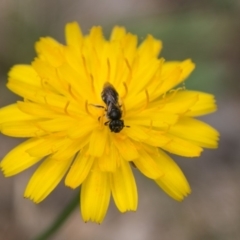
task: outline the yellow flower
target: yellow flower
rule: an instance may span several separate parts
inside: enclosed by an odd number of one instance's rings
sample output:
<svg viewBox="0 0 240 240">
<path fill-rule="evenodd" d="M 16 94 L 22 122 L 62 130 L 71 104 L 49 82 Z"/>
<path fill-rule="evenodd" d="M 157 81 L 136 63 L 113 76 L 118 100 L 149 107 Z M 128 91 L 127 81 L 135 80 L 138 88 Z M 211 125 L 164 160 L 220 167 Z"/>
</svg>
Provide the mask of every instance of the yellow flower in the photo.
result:
<svg viewBox="0 0 240 240">
<path fill-rule="evenodd" d="M 30 138 L 6 154 L 0 165 L 5 177 L 14 175 L 41 161 L 40 165 L 31 178 L 23 195 L 38 203 L 47 197 L 65 176 L 65 185 L 75 189 L 81 185 L 81 211 L 84 221 L 102 222 L 106 214 L 111 195 L 120 212 L 136 210 L 138 200 L 136 184 L 131 167 L 135 167 L 147 177 L 154 180 L 166 193 L 179 202 L 190 193 L 190 187 L 182 171 L 166 152 L 188 157 L 198 157 L 204 148 L 217 148 L 218 131 L 194 117 L 214 112 L 216 108 L 213 95 L 196 91 L 191 91 L 181 88 L 171 89 L 185 80 L 195 67 L 191 60 L 168 62 L 158 56 L 162 46 L 161 41 L 154 39 L 150 34 L 138 47 L 137 36 L 129 33 L 122 27 L 114 27 L 109 40 L 104 39 L 101 27 L 93 27 L 89 35 L 83 36 L 77 23 L 68 23 L 66 27 L 66 46 L 49 37 L 43 38 L 36 44 L 37 58 L 29 65 L 16 65 L 11 69 L 7 85 L 10 90 L 23 98 L 23 100 L 0 109 L 0 129 L 3 134 L 14 137 Z M 114 131 L 110 125 L 119 124 L 118 119 L 122 125 L 118 130 Z M 119 112 L 115 119 L 111 115 L 116 108 Z"/>
</svg>

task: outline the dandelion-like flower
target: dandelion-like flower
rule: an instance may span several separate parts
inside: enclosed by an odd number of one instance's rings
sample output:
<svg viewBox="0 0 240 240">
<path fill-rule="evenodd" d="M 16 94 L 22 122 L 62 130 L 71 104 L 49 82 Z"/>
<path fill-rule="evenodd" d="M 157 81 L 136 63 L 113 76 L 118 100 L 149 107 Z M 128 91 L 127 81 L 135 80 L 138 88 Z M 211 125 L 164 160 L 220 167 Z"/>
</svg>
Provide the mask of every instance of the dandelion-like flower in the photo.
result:
<svg viewBox="0 0 240 240">
<path fill-rule="evenodd" d="M 196 91 L 190 91 L 176 86 L 185 80 L 195 67 L 191 60 L 168 62 L 158 57 L 163 43 L 149 35 L 138 47 L 137 36 L 127 32 L 123 27 L 114 27 L 109 40 L 104 39 L 101 27 L 93 27 L 89 35 L 83 36 L 77 23 L 68 23 L 66 27 L 66 46 L 49 37 L 43 38 L 36 44 L 37 58 L 29 65 L 16 65 L 11 69 L 7 85 L 10 90 L 23 98 L 23 100 L 0 109 L 0 129 L 3 134 L 13 137 L 30 138 L 9 152 L 2 161 L 0 166 L 6 177 L 14 175 L 42 161 L 27 185 L 24 196 L 38 203 L 47 197 L 64 177 L 65 185 L 74 189 L 81 185 L 81 211 L 84 221 L 102 222 L 106 213 L 111 195 L 120 212 L 136 210 L 138 200 L 136 184 L 132 171 L 133 166 L 147 177 L 154 180 L 166 193 L 179 202 L 190 193 L 190 187 L 182 171 L 166 152 L 188 157 L 198 157 L 204 148 L 217 148 L 218 133 L 214 128 L 195 118 L 215 111 L 216 107 L 213 95 Z M 115 108 L 119 114 L 113 117 Z"/>
</svg>

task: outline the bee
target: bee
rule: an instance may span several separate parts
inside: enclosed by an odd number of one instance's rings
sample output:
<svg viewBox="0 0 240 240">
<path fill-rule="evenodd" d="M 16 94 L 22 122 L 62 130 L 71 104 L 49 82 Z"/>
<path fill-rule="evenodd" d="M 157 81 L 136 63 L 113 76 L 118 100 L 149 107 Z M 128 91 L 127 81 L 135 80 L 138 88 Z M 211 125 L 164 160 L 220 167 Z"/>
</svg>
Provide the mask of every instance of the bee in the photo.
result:
<svg viewBox="0 0 240 240">
<path fill-rule="evenodd" d="M 117 133 L 120 132 L 124 127 L 128 127 L 126 126 L 124 126 L 124 121 L 120 118 L 122 118 L 122 112 L 121 107 L 119 104 L 119 97 L 118 93 L 113 86 L 113 85 L 108 82 L 106 82 L 103 87 L 103 89 L 101 95 L 102 99 L 106 105 L 107 106 L 106 111 L 106 115 L 109 120 L 103 124 L 110 126 L 109 127 L 112 133 L 113 132 Z"/>
</svg>

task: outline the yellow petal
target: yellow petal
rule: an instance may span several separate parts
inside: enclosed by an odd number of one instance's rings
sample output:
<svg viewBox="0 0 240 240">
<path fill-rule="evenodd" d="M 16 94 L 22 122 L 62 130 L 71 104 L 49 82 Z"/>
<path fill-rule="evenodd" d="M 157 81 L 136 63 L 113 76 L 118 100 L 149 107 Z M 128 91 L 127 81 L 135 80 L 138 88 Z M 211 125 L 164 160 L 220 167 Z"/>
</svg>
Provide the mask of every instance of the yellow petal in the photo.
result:
<svg viewBox="0 0 240 240">
<path fill-rule="evenodd" d="M 74 47 L 79 53 L 80 51 L 83 39 L 83 36 L 80 28 L 77 22 L 71 22 L 73 23 L 68 23 L 65 28 L 66 41 L 68 46 L 71 46 Z"/>
<path fill-rule="evenodd" d="M 34 121 L 17 121 L 15 122 L 11 122 L 3 123 L 1 126 L 1 132 L 6 135 L 8 136 L 17 137 L 38 137 L 47 134 L 47 132 L 43 130 L 38 127 L 36 122 Z"/>
<path fill-rule="evenodd" d="M 78 139 L 90 136 L 94 128 L 95 130 L 99 125 L 99 123 L 91 118 L 86 118 L 78 121 L 78 123 L 74 126 L 68 130 L 67 135 L 72 139 Z"/>
<path fill-rule="evenodd" d="M 180 67 L 182 71 L 181 70 L 181 75 L 179 79 L 179 83 L 185 80 L 191 73 L 194 69 L 195 68 L 195 64 L 190 60 L 192 59 L 188 59 L 181 62 L 173 61 L 169 61 L 165 62 L 165 63 L 162 70 L 163 78 L 166 74 L 167 76 L 174 68 L 179 67 Z M 175 86 L 174 84 L 171 88 Z"/>
<path fill-rule="evenodd" d="M 15 79 L 11 78 L 10 77 L 8 84 L 7 82 L 7 87 L 13 92 L 18 95 L 26 99 L 31 100 L 35 102 L 43 102 L 45 101 L 44 96 L 47 94 L 40 88 L 42 87 L 34 86 L 34 85 L 19 81 Z"/>
<path fill-rule="evenodd" d="M 32 138 L 20 144 L 12 150 L 5 156 L 1 162 L 0 167 L 2 170 L 5 176 L 8 177 L 19 173 L 30 167 L 42 159 L 42 156 L 31 156 L 27 151 L 28 149 L 33 147 L 43 142 L 45 140 L 38 138 Z"/>
<path fill-rule="evenodd" d="M 48 105 L 44 104 L 46 105 L 38 103 L 26 102 L 18 101 L 17 103 L 17 107 L 27 116 L 32 116 L 32 118 L 54 118 L 58 116 L 58 114 L 47 106 Z"/>
<path fill-rule="evenodd" d="M 128 161 L 132 161 L 132 160 L 137 158 L 139 155 L 137 150 L 135 146 L 129 138 L 125 137 L 123 137 L 120 135 L 115 134 L 115 135 L 112 136 L 112 140 L 116 148 L 117 150 L 118 148 L 119 153 L 122 157 L 124 159 Z"/>
<path fill-rule="evenodd" d="M 48 120 L 42 121 L 38 121 L 38 126 L 45 131 L 54 132 L 63 131 L 67 130 L 73 126 L 76 125 L 77 121 L 77 120 L 74 119 L 69 117 L 70 116 L 58 116 L 58 117 Z"/>
<path fill-rule="evenodd" d="M 120 163 L 120 155 L 118 149 L 117 149 L 112 141 L 110 141 L 106 146 L 105 152 L 98 160 L 99 167 L 101 171 L 111 172 L 115 172 Z"/>
<path fill-rule="evenodd" d="M 80 53 L 73 47 L 70 46 L 66 46 L 64 50 L 67 64 L 68 65 L 73 69 L 79 74 L 81 74 L 86 78 L 88 78 L 88 72 L 85 71 L 85 67 L 84 62 L 85 64 L 85 59 L 83 57 L 82 48 Z M 63 65 L 65 65 L 64 63 Z M 83 70 L 84 68 L 84 72 Z M 80 56 L 82 57 L 79 57 Z"/>
<path fill-rule="evenodd" d="M 86 150 L 81 150 L 83 151 L 79 152 L 72 165 L 65 179 L 65 185 L 70 187 L 74 189 L 75 188 L 79 186 L 86 178 L 92 166 L 95 159 L 95 158 L 86 154 Z"/>
<path fill-rule="evenodd" d="M 36 103 L 22 102 L 18 106 L 22 108 L 20 109 L 26 113 L 32 114 L 38 116 L 42 116 L 43 112 L 47 114 L 52 114 L 47 117 L 53 117 L 57 116 L 57 113 L 65 114 L 72 116 L 86 115 L 86 112 L 84 108 L 85 104 L 81 102 L 77 103 L 73 101 L 69 101 L 69 99 L 62 95 L 51 92 L 46 92 L 42 89 L 21 82 L 17 82 L 11 79 L 7 85 L 12 91 L 26 99 L 27 99 L 32 101 Z M 37 105 L 34 104 L 40 104 L 38 107 L 39 111 L 39 115 L 33 108 Z M 43 108 L 46 108 L 44 112 Z"/>
<path fill-rule="evenodd" d="M 198 100 L 190 109 L 187 113 L 186 115 L 189 116 L 199 116 L 208 114 L 216 111 L 217 109 L 217 108 L 214 95 L 206 93 L 200 92 L 191 91 L 187 91 L 187 94 L 183 97 L 189 97 L 194 94 L 197 94 L 198 96 Z"/>
<path fill-rule="evenodd" d="M 187 114 L 191 109 L 197 102 L 199 98 L 198 94 L 192 95 L 191 97 L 187 98 L 183 98 L 175 97 L 175 95 L 179 95 L 178 92 L 179 92 L 182 90 L 178 91 L 177 90 L 168 94 L 164 97 L 161 99 L 159 99 L 150 104 L 152 107 L 157 106 L 159 107 L 160 114 L 162 111 L 164 115 L 165 112 L 169 114 L 171 113 L 174 114 Z M 182 92 L 186 92 L 184 91 L 182 91 Z M 168 121 L 167 121 L 168 123 L 170 122 Z"/>
<path fill-rule="evenodd" d="M 154 99 L 157 97 L 161 96 L 161 95 L 166 93 L 181 82 L 181 75 L 183 70 L 182 69 L 180 65 L 175 65 L 171 68 L 167 70 L 165 68 L 166 63 L 164 63 L 162 67 L 162 70 L 160 78 L 161 84 L 160 86 L 155 89 L 156 90 L 151 93 L 151 97 Z"/>
<path fill-rule="evenodd" d="M 156 105 L 160 106 L 164 104 L 164 106 L 162 110 L 170 111 L 171 112 L 176 111 L 180 113 L 182 112 L 183 113 L 188 116 L 199 116 L 207 114 L 215 111 L 216 109 L 216 105 L 215 100 L 213 95 L 207 93 L 195 91 L 183 90 L 177 90 L 179 91 L 174 91 L 167 94 L 164 98 L 153 103 L 151 103 L 151 107 Z M 188 109 L 185 108 L 185 113 L 176 109 L 183 109 L 184 111 L 184 106 L 188 107 Z M 182 105 L 183 107 L 180 106 Z"/>
<path fill-rule="evenodd" d="M 51 91 L 56 92 L 60 94 L 66 95 L 68 93 L 68 89 L 66 85 L 64 85 L 62 81 L 59 78 L 57 70 L 56 72 L 56 67 L 54 67 L 48 63 L 41 59 L 37 58 L 32 62 L 32 66 L 37 73 L 38 73 L 39 77 L 41 77 L 41 83 L 43 88 L 47 91 Z"/>
<path fill-rule="evenodd" d="M 177 114 L 165 111 L 163 110 L 162 112 L 162 109 L 155 108 L 153 109 L 149 109 L 145 110 L 140 113 L 136 114 L 133 112 L 132 116 L 128 116 L 126 117 L 126 121 L 129 125 L 130 127 L 135 124 L 144 126 L 149 127 L 165 128 L 176 123 L 179 118 L 179 117 Z M 180 110 L 182 109 L 181 107 Z"/>
<path fill-rule="evenodd" d="M 146 176 L 152 179 L 156 179 L 163 175 L 163 172 L 161 168 L 156 162 L 154 158 L 150 155 L 143 149 L 139 149 L 139 158 L 138 158 L 134 160 L 133 161 L 137 168 Z"/>
<path fill-rule="evenodd" d="M 107 81 L 113 84 L 116 89 L 118 89 L 119 94 L 120 87 L 123 87 L 123 83 L 121 77 L 116 77 L 119 76 L 118 72 L 121 71 L 122 65 L 124 60 L 123 59 L 123 54 L 121 50 L 121 47 L 119 42 L 115 42 L 107 43 L 106 41 L 104 48 L 102 59 L 101 58 L 102 64 L 101 69 L 99 69 L 101 74 L 101 82 L 102 86 L 99 87 L 103 87 L 103 83 Z"/>
<path fill-rule="evenodd" d="M 110 194 L 109 173 L 103 172 L 99 170 L 97 166 L 96 166 L 89 172 L 88 176 L 84 182 L 83 182 L 81 190 L 81 210 L 82 216 L 85 222 L 90 221 L 96 222 L 97 223 L 101 223 L 105 217 L 110 200 Z"/>
<path fill-rule="evenodd" d="M 18 121 L 31 120 L 35 119 L 37 118 L 31 115 L 27 114 L 26 114 L 19 109 L 17 104 L 12 104 L 5 107 L 1 108 L 0 109 L 0 125 L 1 123 L 12 122 Z"/>
<path fill-rule="evenodd" d="M 95 129 L 92 133 L 90 138 L 88 154 L 92 155 L 90 156 L 101 157 L 104 152 L 107 141 L 108 135 L 108 130 L 105 126 L 103 129 Z"/>
<path fill-rule="evenodd" d="M 159 96 L 167 92 L 174 87 L 179 84 L 187 78 L 194 69 L 195 68 L 195 64 L 189 59 L 186 60 L 181 62 L 165 62 L 163 65 L 161 75 L 161 80 L 162 82 L 160 87 L 156 88 L 156 91 L 151 95 L 155 96 Z"/>
<path fill-rule="evenodd" d="M 207 124 L 203 122 L 196 119 L 186 117 L 182 117 L 178 122 L 176 125 L 170 127 L 169 133 L 191 142 L 199 146 L 207 148 L 217 148 L 218 144 L 219 134 L 216 130 Z"/>
<path fill-rule="evenodd" d="M 139 54 L 142 55 L 143 55 L 144 58 L 149 59 L 153 58 L 158 57 L 159 54 L 162 48 L 162 43 L 161 41 L 154 38 L 153 36 L 149 35 L 148 35 L 146 39 L 142 42 L 138 49 Z"/>
<path fill-rule="evenodd" d="M 109 69 L 109 60 L 107 55 L 106 54 L 106 45 L 108 45 L 105 40 L 103 35 L 102 28 L 100 27 L 93 27 L 90 32 L 89 36 L 85 38 L 83 51 L 84 67 L 88 73 L 88 78 L 91 83 L 90 85 L 88 82 L 88 86 L 93 86 L 92 93 L 93 91 L 98 94 L 97 95 L 99 100 L 100 100 L 101 91 L 102 91 L 104 83 L 109 80 L 109 75 L 108 77 Z"/>
<path fill-rule="evenodd" d="M 130 127 L 125 130 L 124 130 L 129 138 L 136 141 L 137 142 L 143 142 L 150 145 L 154 146 L 159 147 L 165 146 L 167 143 L 171 141 L 171 138 L 167 136 L 166 135 L 164 131 L 159 131 L 153 130 L 151 129 L 151 125 L 149 124 L 150 125 L 149 128 L 144 127 L 136 125 L 130 125 Z"/>
<path fill-rule="evenodd" d="M 107 78 L 108 80 L 109 78 L 109 82 L 111 82 L 117 90 L 120 96 L 126 95 L 126 85 L 124 85 L 124 82 L 126 82 L 130 80 L 132 71 L 129 66 L 126 59 L 123 51 L 122 48 L 121 42 L 117 41 L 115 41 L 110 44 L 106 43 L 105 45 L 106 58 L 105 62 L 107 62 L 105 71 L 104 73 L 102 69 L 102 77 L 105 84 Z"/>
<path fill-rule="evenodd" d="M 62 148 L 52 155 L 52 158 L 58 160 L 64 160 L 72 157 L 79 151 L 88 144 L 89 140 L 89 138 L 74 140 L 67 138 L 64 139 L 65 141 L 62 147 Z"/>
<path fill-rule="evenodd" d="M 83 71 L 78 72 L 73 69 L 72 67 L 67 64 L 63 64 L 62 66 L 58 68 L 58 75 L 62 82 L 67 86 L 71 86 L 71 88 L 72 90 L 73 88 L 76 93 L 77 97 L 80 96 L 80 98 L 85 99 L 94 99 L 93 93 L 92 90 L 92 84 L 90 84 L 90 80 L 88 75 Z M 81 70 L 83 67 L 84 66 L 81 66 Z M 81 82 L 78 81 L 81 80 Z"/>
<path fill-rule="evenodd" d="M 106 42 L 103 35 L 102 28 L 98 26 L 96 27 L 91 28 L 89 36 L 86 37 L 84 43 L 83 49 L 82 49 L 84 61 L 84 67 L 88 73 L 88 77 L 91 77 L 90 81 L 94 84 L 96 88 L 96 92 L 100 94 L 102 90 L 103 82 L 104 84 L 102 77 L 102 68 L 105 69 L 104 65 L 107 66 L 107 61 L 106 57 L 104 53 L 105 47 L 105 42 Z M 92 85 L 88 83 L 88 87 Z M 106 76 L 104 80 L 105 82 L 106 80 Z M 99 89 L 99 84 L 100 86 L 101 89 Z"/>
<path fill-rule="evenodd" d="M 159 151 L 159 155 L 156 159 L 157 164 L 163 169 L 164 173 L 164 175 L 155 181 L 166 193 L 176 200 L 179 201 L 183 200 L 183 198 L 187 196 L 191 191 L 190 187 L 184 175 L 181 170 L 178 166 L 167 154 L 160 150 Z"/>
<path fill-rule="evenodd" d="M 24 196 L 25 197 L 30 199 L 36 203 L 38 203 L 45 199 L 54 189 L 62 179 L 66 173 L 72 161 L 72 158 L 63 160 L 64 161 L 57 161 L 55 160 L 50 157 L 46 159 L 45 159 L 41 165 L 40 165 L 31 178 L 29 182 L 25 191 Z"/>
<path fill-rule="evenodd" d="M 56 137 L 54 136 L 47 136 L 40 139 L 42 140 L 42 141 L 35 145 L 29 148 L 27 151 L 31 156 L 36 157 L 43 157 L 54 153 L 60 150 L 66 143 L 67 142 L 65 138 L 57 136 Z"/>
<path fill-rule="evenodd" d="M 91 28 L 89 35 L 89 40 L 92 45 L 92 46 L 96 47 L 96 50 L 100 50 L 100 48 L 104 45 L 101 45 L 105 42 L 104 39 L 102 28 L 101 26 L 95 26 Z"/>
<path fill-rule="evenodd" d="M 122 39 L 126 34 L 126 29 L 123 27 L 115 26 L 112 31 L 111 34 L 110 40 L 113 41 L 118 41 Z"/>
<path fill-rule="evenodd" d="M 41 59 L 47 62 L 53 66 L 56 67 L 60 66 L 64 61 L 65 60 L 63 52 L 63 46 L 51 37 L 43 37 L 45 38 L 41 38 L 35 45 L 36 50 Z"/>
<path fill-rule="evenodd" d="M 116 172 L 110 174 L 110 181 L 111 189 L 114 200 L 115 203 L 120 212 L 125 212 L 130 210 L 135 211 L 136 211 L 138 202 L 137 189 L 134 177 L 128 162 L 121 160 L 121 163 Z"/>
<path fill-rule="evenodd" d="M 148 78 L 143 82 L 139 80 L 139 76 L 142 80 L 142 78 L 140 74 L 136 79 L 133 79 L 132 89 L 126 98 L 125 102 L 124 100 L 124 106 L 125 104 L 127 110 L 136 109 L 140 109 L 144 107 L 148 107 L 149 103 L 149 99 L 155 99 L 159 97 L 169 91 L 171 88 L 179 83 L 182 71 L 180 65 L 176 65 L 173 69 L 170 70 L 163 76 L 157 72 L 159 67 L 160 69 L 163 64 L 163 60 L 159 60 L 151 67 L 147 67 L 155 71 L 151 71 L 152 75 L 152 77 L 151 78 L 148 74 Z M 136 93 L 134 89 L 134 86 L 139 84 L 139 82 L 142 90 L 137 95 Z M 153 84 L 156 88 L 152 88 L 150 83 L 149 88 L 146 83 L 150 82 L 153 77 L 154 80 Z M 158 74 L 158 79 L 156 80 L 154 74 Z M 155 84 L 157 80 L 160 84 Z M 151 91 L 149 93 L 148 89 L 148 87 Z M 131 92 L 135 92 L 135 95 L 131 93 Z M 146 73 L 143 75 L 147 75 Z M 145 70 L 148 71 L 148 69 Z"/>
<path fill-rule="evenodd" d="M 132 65 L 134 59 L 136 55 L 137 47 L 137 37 L 138 36 L 128 33 L 122 38 L 121 42 L 121 46 L 124 53 L 124 55 L 129 65 Z"/>
<path fill-rule="evenodd" d="M 135 103 L 136 99 L 136 95 L 141 91 L 143 91 L 147 90 L 149 85 L 151 81 L 154 77 L 159 68 L 161 67 L 162 61 L 158 59 L 152 58 L 150 59 L 146 59 L 146 62 L 142 63 L 139 63 L 138 69 L 137 70 L 133 75 L 131 80 L 127 87 L 128 87 L 129 91 L 128 94 L 128 98 L 126 98 L 126 106 L 131 106 L 131 102 L 134 101 Z M 142 64 L 143 66 L 139 65 Z"/>
<path fill-rule="evenodd" d="M 21 64 L 23 65 L 18 64 L 20 65 L 15 65 L 10 71 L 8 75 L 9 77 L 9 79 L 13 79 L 18 81 L 19 82 L 23 82 L 37 87 L 41 87 L 41 79 L 37 73 L 31 65 L 27 65 Z"/>
<path fill-rule="evenodd" d="M 182 156 L 189 157 L 196 157 L 200 156 L 200 155 L 203 150 L 203 149 L 195 144 L 191 143 L 190 141 L 186 141 L 173 135 L 167 134 L 167 136 L 172 140 L 165 145 L 160 147 L 163 149 L 171 153 Z"/>
</svg>

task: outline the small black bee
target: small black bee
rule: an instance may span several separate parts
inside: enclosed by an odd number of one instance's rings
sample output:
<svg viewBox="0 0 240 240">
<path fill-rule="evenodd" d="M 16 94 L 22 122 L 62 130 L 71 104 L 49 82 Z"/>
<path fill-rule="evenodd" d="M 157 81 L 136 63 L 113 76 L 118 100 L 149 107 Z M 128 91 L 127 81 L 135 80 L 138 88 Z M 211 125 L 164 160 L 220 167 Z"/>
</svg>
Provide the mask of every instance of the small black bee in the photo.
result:
<svg viewBox="0 0 240 240">
<path fill-rule="evenodd" d="M 102 99 L 106 105 L 107 106 L 106 113 L 107 111 L 106 115 L 109 120 L 110 121 L 105 122 L 105 126 L 106 125 L 108 124 L 111 131 L 112 132 L 118 133 L 119 132 L 126 126 L 124 126 L 124 122 L 125 121 L 121 120 L 122 116 L 122 112 L 118 101 L 118 97 L 119 97 L 118 93 L 113 86 L 113 85 L 108 82 L 107 81 L 104 85 L 103 90 L 101 94 Z"/>
</svg>

